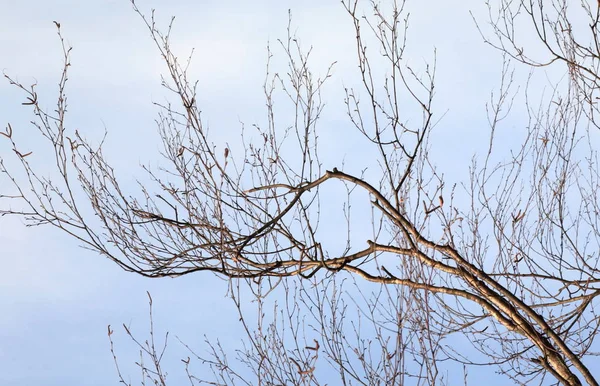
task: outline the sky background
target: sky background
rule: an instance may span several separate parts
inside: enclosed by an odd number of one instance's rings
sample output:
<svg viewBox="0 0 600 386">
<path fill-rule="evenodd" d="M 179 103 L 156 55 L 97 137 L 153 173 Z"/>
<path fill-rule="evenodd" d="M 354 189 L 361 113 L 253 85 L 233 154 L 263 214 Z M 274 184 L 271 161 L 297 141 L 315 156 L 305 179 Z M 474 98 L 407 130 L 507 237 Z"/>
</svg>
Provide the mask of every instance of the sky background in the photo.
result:
<svg viewBox="0 0 600 386">
<path fill-rule="evenodd" d="M 226 300 L 227 281 L 203 274 L 174 279 L 149 280 L 121 271 L 115 264 L 79 247 L 76 242 L 53 228 L 26 228 L 21 218 L 0 217 L 0 385 L 109 385 L 118 383 L 106 334 L 107 324 L 117 327 L 124 323 L 143 333 L 147 328 L 147 290 L 153 295 L 157 329 L 168 330 L 194 348 L 202 349 L 204 336 L 221 338 L 226 349 L 236 347 L 237 318 L 231 303 Z M 0 0 L 0 68 L 25 84 L 37 81 L 41 102 L 51 109 L 61 69 L 61 52 L 53 20 L 60 22 L 67 42 L 74 47 L 68 88 L 69 106 L 68 127 L 77 129 L 92 141 L 100 139 L 105 127 L 109 133 L 104 152 L 125 182 L 144 177 L 139 164 L 158 164 L 158 137 L 154 120 L 158 111 L 151 103 L 163 101 L 166 93 L 160 88 L 160 75 L 166 71 L 144 25 L 127 0 L 36 0 L 22 1 Z M 355 48 L 351 21 L 338 0 L 268 1 L 201 0 L 197 1 L 137 1 L 139 7 L 146 12 L 155 7 L 162 23 L 176 16 L 173 38 L 174 50 L 183 58 L 196 48 L 191 72 L 199 81 L 199 102 L 205 119 L 219 140 L 234 144 L 239 138 L 240 120 L 248 125 L 266 120 L 262 88 L 268 41 L 276 54 L 276 39 L 285 37 L 289 8 L 293 14 L 293 25 L 304 47 L 313 46 L 313 69 L 322 75 L 330 63 L 338 61 L 326 93 L 327 109 L 321 125 L 323 141 L 338 144 L 325 156 L 326 169 L 345 159 L 349 169 L 359 170 L 365 160 L 358 156 L 362 145 L 346 134 L 349 127 L 343 104 L 343 86 L 357 86 Z M 437 135 L 446 148 L 461 150 L 445 162 L 446 171 L 466 178 L 468 161 L 487 137 L 485 103 L 500 77 L 501 56 L 483 43 L 468 11 L 485 21 L 485 10 L 479 1 L 410 2 L 409 62 L 421 67 L 437 51 L 438 72 L 436 110 L 438 117 L 446 112 Z M 23 143 L 40 144 L 33 127 L 29 126 L 29 108 L 20 105 L 24 96 L 4 81 L 0 83 L 0 127 L 10 123 Z M 117 353 L 123 362 L 133 362 L 137 355 L 120 328 L 114 328 Z M 172 340 L 173 378 L 182 375 L 178 343 Z M 3 157 L 11 149 L 0 142 Z"/>
</svg>

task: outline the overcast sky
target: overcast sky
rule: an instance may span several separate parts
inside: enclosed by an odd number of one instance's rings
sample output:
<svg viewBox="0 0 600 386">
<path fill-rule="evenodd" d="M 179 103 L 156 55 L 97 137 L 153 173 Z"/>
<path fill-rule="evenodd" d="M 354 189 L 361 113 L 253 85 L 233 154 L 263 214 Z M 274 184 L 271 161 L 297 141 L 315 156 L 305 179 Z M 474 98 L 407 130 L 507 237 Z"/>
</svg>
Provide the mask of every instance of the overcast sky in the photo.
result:
<svg viewBox="0 0 600 386">
<path fill-rule="evenodd" d="M 193 347 L 202 348 L 203 336 L 221 337 L 226 347 L 236 347 L 230 331 L 238 328 L 231 304 L 224 298 L 228 283 L 206 274 L 175 279 L 150 280 L 122 272 L 116 265 L 78 246 L 75 241 L 51 228 L 25 228 L 21 219 L 0 217 L 0 385 L 103 385 L 118 384 L 106 336 L 106 326 L 125 323 L 144 332 L 148 321 L 146 290 L 153 294 L 158 328 L 176 334 Z M 99 139 L 105 127 L 109 132 L 105 152 L 125 180 L 140 174 L 139 164 L 159 160 L 152 154 L 158 149 L 153 102 L 164 99 L 159 77 L 166 71 L 141 19 L 134 13 L 128 0 L 0 0 L 0 68 L 27 84 L 37 80 L 42 103 L 51 108 L 61 69 L 61 51 L 53 21 L 60 21 L 65 39 L 74 47 L 69 87 L 69 125 L 93 139 Z M 192 73 L 200 82 L 199 103 L 207 122 L 223 139 L 234 143 L 239 137 L 240 121 L 250 124 L 264 119 L 262 89 L 267 44 L 285 36 L 289 8 L 293 13 L 294 26 L 304 46 L 314 46 L 313 65 L 322 74 L 330 63 L 338 61 L 327 94 L 328 111 L 323 125 L 323 138 L 338 139 L 348 125 L 342 103 L 343 87 L 355 81 L 356 67 L 354 40 L 351 22 L 338 0 L 258 0 L 138 1 L 139 7 L 146 11 L 155 7 L 160 21 L 176 15 L 173 39 L 175 50 L 184 58 L 195 47 Z M 486 134 L 485 103 L 498 81 L 501 67 L 500 55 L 484 45 L 468 12 L 485 15 L 480 1 L 415 1 L 411 6 L 410 61 L 418 66 L 432 58 L 435 47 L 438 61 L 437 110 L 440 115 L 447 111 L 439 132 L 448 147 L 463 145 L 467 151 L 458 153 L 456 163 L 464 168 Z M 33 147 L 37 142 L 28 123 L 30 109 L 21 105 L 22 94 L 2 81 L 0 85 L 0 124 L 3 128 L 9 121 L 19 135 L 31 137 Z M 135 352 L 118 329 L 117 350 L 123 360 L 135 361 Z M 358 146 L 350 141 L 329 154 L 333 163 L 357 152 Z M 355 156 L 348 160 L 349 166 L 358 168 L 363 160 Z M 182 373 L 176 353 L 172 373 Z M 6 144 L 0 144 L 0 152 L 10 151 Z"/>
</svg>

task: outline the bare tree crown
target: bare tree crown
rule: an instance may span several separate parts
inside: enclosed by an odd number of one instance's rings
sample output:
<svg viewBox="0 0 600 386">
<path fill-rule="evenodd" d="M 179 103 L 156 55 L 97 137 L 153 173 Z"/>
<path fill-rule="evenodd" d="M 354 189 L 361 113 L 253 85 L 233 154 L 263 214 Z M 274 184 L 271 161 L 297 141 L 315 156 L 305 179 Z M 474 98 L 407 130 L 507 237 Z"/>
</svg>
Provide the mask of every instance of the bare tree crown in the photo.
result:
<svg viewBox="0 0 600 386">
<path fill-rule="evenodd" d="M 437 364 L 448 359 L 468 366 L 486 363 L 520 384 L 598 385 L 596 337 L 600 321 L 594 310 L 598 303 L 600 228 L 600 181 L 597 151 L 599 140 L 598 114 L 600 49 L 598 27 L 600 2 L 555 0 L 488 1 L 489 23 L 474 23 L 490 46 L 505 54 L 499 86 L 488 103 L 489 147 L 471 164 L 470 179 L 459 184 L 448 183 L 432 161 L 430 152 L 441 111 L 434 112 L 436 62 L 417 69 L 405 64 L 408 18 L 403 1 L 390 1 L 387 7 L 376 1 L 343 0 L 341 6 L 356 34 L 356 58 L 360 84 L 344 91 L 348 120 L 367 146 L 375 150 L 380 170 L 367 173 L 323 166 L 319 144 L 320 117 L 325 106 L 320 93 L 332 74 L 333 65 L 319 76 L 311 70 L 310 51 L 302 47 L 290 29 L 275 51 L 287 58 L 288 67 L 278 72 L 268 61 L 264 89 L 268 121 L 241 136 L 243 154 L 215 144 L 204 123 L 197 102 L 197 83 L 188 77 L 188 62 L 171 51 L 170 25 L 163 31 L 131 1 L 147 28 L 168 70 L 163 85 L 177 101 L 159 105 L 158 128 L 163 145 L 164 164 L 159 170 L 145 169 L 153 183 L 139 186 L 138 194 L 126 192 L 100 147 L 65 126 L 70 48 L 64 41 L 59 22 L 55 22 L 63 49 L 64 65 L 56 108 L 48 113 L 33 86 L 23 85 L 7 74 L 8 82 L 22 91 L 34 117 L 32 122 L 52 150 L 57 178 L 47 179 L 39 170 L 35 155 L 15 139 L 15 128 L 9 122 L 1 138 L 13 151 L 0 157 L 0 170 L 14 191 L 0 191 L 0 213 L 21 216 L 31 225 L 54 225 L 128 271 L 150 277 L 178 276 L 205 271 L 251 283 L 261 304 L 264 292 L 280 283 L 310 309 L 310 301 L 319 311 L 322 338 L 303 345 L 295 334 L 296 351 L 277 345 L 279 335 L 265 328 L 261 341 L 245 322 L 252 348 L 244 356 L 261 384 L 321 384 L 314 367 L 324 359 L 340 374 L 341 384 L 444 383 Z M 366 301 L 380 345 L 378 358 L 367 358 L 364 347 L 351 350 L 333 320 L 346 312 L 335 308 L 340 277 L 372 282 L 389 302 Z M 330 212 L 322 207 L 323 189 L 342 186 L 347 195 L 338 201 L 348 229 L 345 250 L 331 250 L 319 225 Z M 530 99 L 527 84 L 514 85 L 513 70 L 522 66 L 561 68 L 566 77 L 539 101 Z M 496 131 L 520 94 L 529 112 L 522 143 L 509 153 L 498 153 Z M 350 236 L 351 205 L 358 201 L 371 209 L 371 234 Z M 273 92 L 282 89 L 294 109 L 293 126 L 281 127 L 276 123 Z M 216 360 L 210 363 L 223 384 L 245 383 L 223 360 L 222 353 L 213 347 Z M 476 360 L 467 358 L 461 351 L 442 344 L 451 335 L 464 335 L 482 355 Z M 322 287 L 322 295 L 291 285 L 290 276 Z M 530 51 L 519 31 L 533 31 L 540 46 Z M 572 13 L 586 17 L 586 24 L 572 25 Z M 5 158 L 17 159 L 20 170 L 6 167 Z M 158 364 L 153 372 L 160 385 L 165 383 Z M 408 107 L 421 118 L 409 120 L 403 112 Z M 384 74 L 375 71 L 374 61 L 385 64 Z M 142 344 L 146 353 L 156 359 L 158 352 Z M 288 306 L 290 319 L 297 306 Z M 405 361 L 411 357 L 416 371 Z"/>
</svg>

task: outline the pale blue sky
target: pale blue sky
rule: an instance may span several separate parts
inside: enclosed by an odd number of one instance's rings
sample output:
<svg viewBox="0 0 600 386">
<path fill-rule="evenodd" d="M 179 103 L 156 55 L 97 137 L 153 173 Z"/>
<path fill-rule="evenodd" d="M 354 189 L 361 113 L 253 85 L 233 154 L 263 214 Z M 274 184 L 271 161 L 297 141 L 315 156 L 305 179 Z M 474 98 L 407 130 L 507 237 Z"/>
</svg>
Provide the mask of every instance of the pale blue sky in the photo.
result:
<svg viewBox="0 0 600 386">
<path fill-rule="evenodd" d="M 235 347 L 238 327 L 231 303 L 225 299 L 227 283 L 204 273 L 177 279 L 149 280 L 122 271 L 115 265 L 86 250 L 78 248 L 75 241 L 51 228 L 26 229 L 19 218 L 0 218 L 0 385 L 105 385 L 118 384 L 106 336 L 106 326 L 125 323 L 145 332 L 147 321 L 147 290 L 153 294 L 158 327 L 176 334 L 193 347 L 202 349 L 203 335 L 221 338 L 225 346 Z M 137 164 L 156 161 L 157 137 L 154 122 L 157 113 L 151 102 L 163 100 L 159 76 L 165 70 L 146 29 L 127 0 L 39 0 L 19 1 L 1 0 L 0 9 L 0 69 L 26 83 L 36 78 L 42 102 L 50 107 L 61 68 L 60 48 L 53 21 L 60 21 L 65 38 L 74 47 L 69 87 L 69 125 L 97 141 L 105 126 L 109 131 L 105 152 L 123 179 L 142 174 Z M 143 11 L 154 7 L 163 22 L 173 15 L 177 16 L 173 38 L 175 50 L 185 57 L 193 46 L 196 50 L 192 72 L 200 81 L 199 99 L 205 119 L 224 141 L 237 142 L 240 120 L 248 125 L 264 119 L 262 86 L 267 42 L 285 37 L 288 7 L 292 9 L 298 34 L 306 46 L 313 45 L 315 70 L 323 73 L 329 63 L 338 61 L 327 95 L 328 109 L 322 125 L 324 142 L 337 140 L 348 126 L 342 101 L 343 88 L 355 81 L 354 39 L 350 21 L 338 0 L 285 1 L 275 0 L 249 1 L 220 0 L 184 1 L 137 1 Z M 484 107 L 492 87 L 496 87 L 501 68 L 500 55 L 482 43 L 469 14 L 469 9 L 480 15 L 483 10 L 479 1 L 413 3 L 409 38 L 411 61 L 418 67 L 437 49 L 438 67 L 438 116 L 448 110 L 439 133 L 445 146 L 466 146 L 452 161 L 462 169 L 453 171 L 448 161 L 447 171 L 467 176 L 466 164 L 487 135 Z M 19 136 L 30 136 L 28 108 L 20 105 L 22 96 L 5 82 L 0 82 L 0 126 L 10 122 Z M 124 362 L 137 359 L 121 329 L 117 329 L 117 349 Z M 339 162 L 347 154 L 355 154 L 360 147 L 349 139 L 338 151 L 327 155 L 325 162 Z M 172 341 L 173 377 L 183 375 L 179 361 L 181 349 Z M 348 167 L 359 170 L 364 160 L 346 156 Z M 0 152 L 10 151 L 0 144 Z"/>
</svg>

